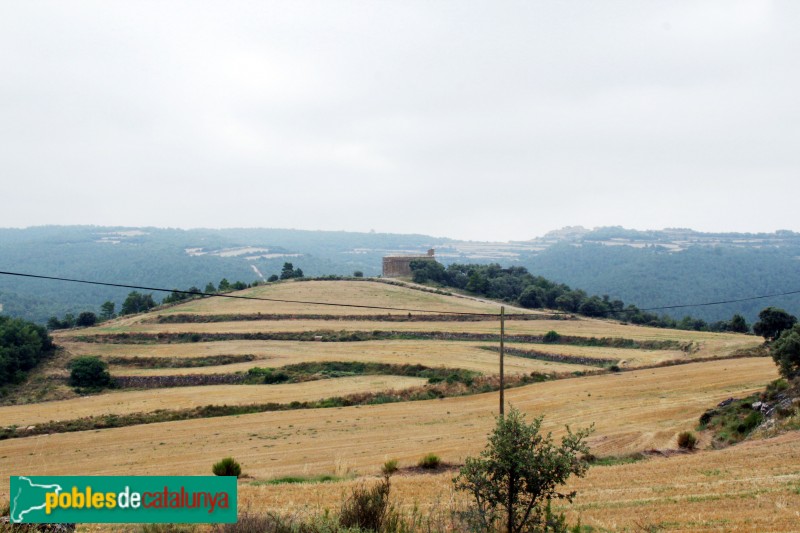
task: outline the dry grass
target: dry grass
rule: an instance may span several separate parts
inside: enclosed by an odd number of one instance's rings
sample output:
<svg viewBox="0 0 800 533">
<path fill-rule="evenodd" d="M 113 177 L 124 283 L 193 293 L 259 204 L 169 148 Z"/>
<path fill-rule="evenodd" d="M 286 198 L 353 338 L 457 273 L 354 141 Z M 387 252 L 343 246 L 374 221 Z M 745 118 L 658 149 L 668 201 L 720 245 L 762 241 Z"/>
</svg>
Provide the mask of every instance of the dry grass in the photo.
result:
<svg viewBox="0 0 800 533">
<path fill-rule="evenodd" d="M 376 474 L 387 459 L 398 458 L 402 467 L 412 465 L 425 453 L 434 453 L 455 464 L 483 449 L 497 409 L 497 393 L 432 401 L 256 414 L 175 422 L 0 441 L 0 471 L 32 475 L 104 474 L 169 475 L 207 475 L 214 459 L 233 455 L 256 481 L 281 476 L 337 473 Z M 580 494 L 575 507 L 583 523 L 602 530 L 796 530 L 800 500 L 800 436 L 792 433 L 775 439 L 747 443 L 727 450 L 647 460 L 641 463 L 593 468 L 587 478 L 573 483 Z M 595 455 L 620 455 L 652 448 L 676 448 L 677 433 L 694 428 L 701 413 L 728 396 L 740 397 L 761 389 L 778 374 L 768 357 L 714 361 L 541 383 L 506 391 L 508 401 L 530 415 L 546 414 L 545 427 L 560 435 L 564 425 L 597 427 L 590 443 Z M 339 360 L 458 367 L 491 374 L 496 372 L 497 354 L 479 348 L 494 343 L 429 341 L 382 341 L 330 343 L 279 341 L 236 341 L 181 344 L 107 345 L 69 341 L 77 332 L 61 332 L 56 336 L 72 355 L 179 357 L 252 354 L 259 359 L 248 363 L 191 369 L 190 373 L 241 371 L 254 366 L 280 367 L 292 363 Z M 508 334 L 541 335 L 552 329 L 563 335 L 691 342 L 698 348 L 689 354 L 676 350 L 641 350 L 550 345 L 512 344 L 516 347 L 566 355 L 625 360 L 628 367 L 679 359 L 722 356 L 761 344 L 757 337 L 649 328 L 593 319 L 569 321 L 507 321 Z M 216 403 L 279 401 L 272 398 L 232 399 L 223 391 L 232 389 L 241 393 L 286 390 L 287 401 L 334 396 L 332 380 L 293 385 L 271 386 L 228 386 L 105 394 L 85 400 L 0 409 L 0 417 L 34 420 L 55 405 L 72 418 L 82 413 L 125 412 Z M 406 322 L 294 320 L 188 324 L 141 324 L 142 316 L 124 318 L 77 334 L 112 332 L 189 332 L 238 333 L 327 330 L 379 330 L 499 333 L 498 322 Z M 360 304 L 440 310 L 497 312 L 499 304 L 436 295 L 372 282 L 301 282 L 261 286 L 244 293 L 280 299 L 342 301 Z M 336 508 L 350 482 L 304 486 L 254 486 L 243 482 L 240 489 L 241 505 L 254 511 Z M 191 302 L 158 312 L 221 314 L 230 313 L 373 314 L 377 311 L 212 298 Z M 450 496 L 452 473 L 397 477 L 392 484 L 399 502 L 408 507 L 417 503 L 423 508 Z M 508 373 L 569 371 L 585 368 L 508 356 L 506 366 Z M 112 369 L 117 374 L 176 374 L 182 369 L 149 370 L 120 367 Z M 395 377 L 353 377 L 368 384 Z M 8 487 L 0 485 L 0 502 L 7 497 Z M 709 440 L 701 435 L 701 447 Z"/>
<path fill-rule="evenodd" d="M 161 409 L 182 409 L 210 405 L 241 405 L 259 403 L 289 403 L 293 401 L 310 401 L 358 393 L 405 389 L 422 385 L 427 381 L 421 378 L 394 376 L 355 376 L 291 384 L 269 385 L 214 385 L 127 391 L 112 391 L 97 395 L 65 400 L 14 406 L 0 407 L 0 426 L 18 425 L 25 426 L 51 421 L 66 420 L 96 415 L 113 414 L 121 415 L 139 412 L 149 412 Z"/>
<path fill-rule="evenodd" d="M 74 355 L 95 355 L 103 357 L 192 357 L 218 355 L 254 354 L 259 359 L 249 362 L 209 367 L 200 367 L 183 371 L 198 374 L 244 371 L 255 366 L 277 367 L 304 362 L 347 361 L 371 362 L 393 364 L 420 364 L 433 367 L 459 368 L 495 375 L 498 371 L 498 354 L 480 348 L 480 346 L 495 346 L 497 343 L 427 341 L 372 341 L 345 343 L 314 343 L 294 341 L 238 341 L 159 345 L 120 345 L 88 343 L 70 343 L 64 346 Z M 506 373 L 513 374 L 540 372 L 547 373 L 595 370 L 591 366 L 558 363 L 511 356 L 507 356 L 505 363 Z M 182 369 L 147 369 L 118 366 L 111 369 L 113 375 L 168 375 L 180 373 Z"/>
<path fill-rule="evenodd" d="M 800 433 L 795 432 L 772 439 L 753 441 L 720 451 L 709 451 L 666 458 L 655 457 L 639 463 L 590 468 L 587 478 L 573 480 L 567 488 L 579 491 L 575 503 L 564 508 L 570 520 L 603 531 L 734 531 L 797 531 L 800 504 Z M 241 485 L 239 491 L 240 506 L 256 511 L 336 508 L 342 493 L 348 491 L 357 480 L 332 484 L 264 486 Z M 423 510 L 439 505 L 448 508 L 452 496 L 456 504 L 466 502 L 466 494 L 452 494 L 452 472 L 423 475 L 400 475 L 393 478 L 392 492 L 407 511 L 416 501 Z"/>
<path fill-rule="evenodd" d="M 299 301 L 312 301 L 328 303 L 342 303 L 383 307 L 420 309 L 428 311 L 447 311 L 499 313 L 500 304 L 467 297 L 440 295 L 374 281 L 306 281 L 274 283 L 234 293 L 234 295 Z M 388 312 L 374 309 L 355 308 L 222 298 L 208 298 L 189 302 L 163 310 L 159 314 L 188 313 L 206 314 L 277 313 L 360 314 L 372 314 Z"/>
<path fill-rule="evenodd" d="M 496 393 L 440 400 L 344 408 L 266 413 L 18 439 L 0 442 L 0 471 L 40 475 L 94 474 L 203 475 L 210 468 L 209 457 L 235 456 L 252 476 L 263 478 L 302 473 L 329 473 L 334 462 L 344 460 L 360 473 L 376 473 L 387 457 L 399 458 L 402 464 L 415 462 L 422 453 L 433 452 L 449 462 L 458 462 L 482 449 L 497 407 Z M 703 410 L 729 396 L 740 396 L 757 390 L 777 375 L 773 362 L 763 359 L 742 359 L 729 361 L 710 362 L 536 384 L 507 391 L 508 401 L 528 413 L 547 415 L 546 425 L 558 433 L 563 424 L 579 427 L 595 423 L 597 430 L 591 441 L 595 454 L 619 454 L 650 448 L 675 447 L 676 433 L 693 427 Z"/>
<path fill-rule="evenodd" d="M 461 322 L 391 322 L 369 321 L 291 320 L 271 321 L 267 320 L 202 323 L 158 324 L 140 324 L 143 317 L 127 319 L 124 323 L 113 322 L 108 325 L 74 332 L 61 333 L 59 337 L 70 338 L 78 335 L 125 332 L 138 333 L 246 333 L 269 332 L 295 332 L 325 330 L 338 331 L 440 331 L 499 334 L 499 321 Z M 626 325 L 614 322 L 588 319 L 574 320 L 538 320 L 530 321 L 506 320 L 506 333 L 510 335 L 542 335 L 553 329 L 562 335 L 589 337 L 617 337 L 638 340 L 673 340 L 685 342 L 709 343 L 731 349 L 757 346 L 762 342 L 761 338 L 739 334 L 689 331 Z"/>
</svg>

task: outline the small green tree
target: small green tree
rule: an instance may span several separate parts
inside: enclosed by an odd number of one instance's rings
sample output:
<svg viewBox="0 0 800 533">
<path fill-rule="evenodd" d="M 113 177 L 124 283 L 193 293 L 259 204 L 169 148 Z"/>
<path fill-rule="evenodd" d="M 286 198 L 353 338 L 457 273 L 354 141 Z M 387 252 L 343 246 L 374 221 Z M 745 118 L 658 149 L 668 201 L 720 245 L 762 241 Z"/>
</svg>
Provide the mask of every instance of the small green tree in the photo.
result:
<svg viewBox="0 0 800 533">
<path fill-rule="evenodd" d="M 791 329 L 783 331 L 783 332 L 770 348 L 771 355 L 778 366 L 781 375 L 787 379 L 792 379 L 800 374 L 800 325 L 795 324 Z"/>
<path fill-rule="evenodd" d="M 754 324 L 753 330 L 756 335 L 763 336 L 766 341 L 773 341 L 777 339 L 783 331 L 791 328 L 797 322 L 797 318 L 782 309 L 772 307 L 768 307 L 759 312 L 759 321 Z"/>
<path fill-rule="evenodd" d="M 101 305 L 100 310 L 100 320 L 109 320 L 115 318 L 115 303 L 111 301 L 106 301 Z"/>
<path fill-rule="evenodd" d="M 131 291 L 128 295 L 122 305 L 120 313 L 122 315 L 134 314 L 144 312 L 156 306 L 156 304 L 151 294 L 143 294 L 136 291 Z"/>
<path fill-rule="evenodd" d="M 741 314 L 734 314 L 731 320 L 729 325 L 730 331 L 734 332 L 743 333 L 748 333 L 750 328 L 745 319 Z"/>
<path fill-rule="evenodd" d="M 71 374 L 70 375 L 70 386 L 93 389 L 100 389 L 108 387 L 112 384 L 112 380 L 107 368 L 107 364 L 97 357 L 89 356 L 74 358 L 70 363 Z"/>
<path fill-rule="evenodd" d="M 295 273 L 294 269 L 293 264 L 289 262 L 285 262 L 281 270 L 280 279 L 284 280 L 287 279 L 291 279 L 295 277 Z"/>
<path fill-rule="evenodd" d="M 357 270 L 353 272 L 353 277 L 360 278 L 364 277 L 363 271 Z"/>
<path fill-rule="evenodd" d="M 530 424 L 525 421 L 525 416 L 513 407 L 505 417 L 500 416 L 486 448 L 478 458 L 469 457 L 454 480 L 456 489 L 467 491 L 474 497 L 475 527 L 485 531 L 495 531 L 503 521 L 507 533 L 515 533 L 527 530 L 545 530 L 549 506 L 552 499 L 565 499 L 571 502 L 576 492 L 559 493 L 557 487 L 564 484 L 571 475 L 584 476 L 589 466 L 584 457 L 589 451 L 585 441 L 593 428 L 584 429 L 574 433 L 567 427 L 567 435 L 563 437 L 560 447 L 553 442 L 551 434 L 541 435 L 542 416 L 535 418 Z"/>
</svg>

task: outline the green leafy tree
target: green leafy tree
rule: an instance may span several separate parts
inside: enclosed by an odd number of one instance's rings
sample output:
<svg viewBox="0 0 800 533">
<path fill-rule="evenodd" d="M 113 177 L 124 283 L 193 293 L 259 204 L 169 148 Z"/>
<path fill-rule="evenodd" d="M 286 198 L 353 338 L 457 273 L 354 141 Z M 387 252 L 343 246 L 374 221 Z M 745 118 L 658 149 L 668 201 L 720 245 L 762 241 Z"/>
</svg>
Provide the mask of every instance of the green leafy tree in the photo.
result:
<svg viewBox="0 0 800 533">
<path fill-rule="evenodd" d="M 76 320 L 76 326 L 81 327 L 91 327 L 97 323 L 97 317 L 94 312 L 84 311 L 86 312 L 81 312 Z"/>
<path fill-rule="evenodd" d="M 759 313 L 759 321 L 754 324 L 753 329 L 754 333 L 763 337 L 768 341 L 773 341 L 779 337 L 783 331 L 792 328 L 797 322 L 797 318 L 782 309 L 773 307 L 767 307 Z"/>
<path fill-rule="evenodd" d="M 363 271 L 357 270 L 353 272 L 353 277 L 358 278 L 363 278 L 364 276 Z"/>
<path fill-rule="evenodd" d="M 54 347 L 52 341 L 45 328 L 24 320 L 0 316 L 0 386 L 9 383 L 19 383 L 25 378 L 26 372 L 34 368 Z"/>
<path fill-rule="evenodd" d="M 267 280 L 269 282 L 274 282 L 279 280 L 280 279 L 278 275 L 274 274 L 272 276 L 271 274 Z"/>
<path fill-rule="evenodd" d="M 66 313 L 62 321 L 62 328 L 70 328 L 75 327 L 76 323 L 76 319 L 72 313 Z"/>
<path fill-rule="evenodd" d="M 212 282 L 208 282 L 204 290 L 204 293 L 209 294 L 215 294 L 217 291 L 217 289 Z"/>
<path fill-rule="evenodd" d="M 115 318 L 115 303 L 111 301 L 105 301 L 100 307 L 100 320 L 109 320 Z"/>
<path fill-rule="evenodd" d="M 121 315 L 125 315 L 145 312 L 156 306 L 156 304 L 151 294 L 143 294 L 133 290 L 126 298 L 122 305 L 120 313 Z"/>
<path fill-rule="evenodd" d="M 173 289 L 171 293 L 163 299 L 162 303 L 167 304 L 175 303 L 180 302 L 190 297 L 188 295 L 177 289 Z"/>
<path fill-rule="evenodd" d="M 282 268 L 280 276 L 280 280 L 290 279 L 294 278 L 294 269 L 293 264 L 289 262 L 285 262 Z"/>
<path fill-rule="evenodd" d="M 229 280 L 228 282 L 227 278 L 222 278 L 219 283 L 218 288 L 219 292 L 227 292 L 231 290 L 231 286 Z"/>
<path fill-rule="evenodd" d="M 456 489 L 469 492 L 474 499 L 473 508 L 476 528 L 484 531 L 497 531 L 503 523 L 504 530 L 513 533 L 530 530 L 539 531 L 547 527 L 550 502 L 554 499 L 564 499 L 571 502 L 576 492 L 562 493 L 557 490 L 571 475 L 584 476 L 589 466 L 584 457 L 589 451 L 585 441 L 592 429 L 584 429 L 574 433 L 567 427 L 567 435 L 562 438 L 560 446 L 554 443 L 551 434 L 543 435 L 541 431 L 542 417 L 538 417 L 527 423 L 524 415 L 513 407 L 507 415 L 498 417 L 495 429 L 490 436 L 487 447 L 478 458 L 469 457 L 454 480 Z"/>
<path fill-rule="evenodd" d="M 792 379 L 800 375 L 800 325 L 796 324 L 790 329 L 784 330 L 780 336 L 772 345 L 770 349 L 771 354 L 782 376 L 788 379 Z"/>
<path fill-rule="evenodd" d="M 51 316 L 48 320 L 46 324 L 47 329 L 51 331 L 65 328 L 60 320 L 55 316 Z"/>
<path fill-rule="evenodd" d="M 101 389 L 111 386 L 112 380 L 107 368 L 107 364 L 97 357 L 89 356 L 84 356 L 72 360 L 70 364 L 70 386 L 93 389 Z"/>
<path fill-rule="evenodd" d="M 745 319 L 741 314 L 734 314 L 730 322 L 729 327 L 730 331 L 734 332 L 743 333 L 748 333 L 750 328 Z"/>
<path fill-rule="evenodd" d="M 280 279 L 283 280 L 297 278 L 301 278 L 305 276 L 301 268 L 294 268 L 292 263 L 288 262 L 285 262 L 281 270 Z"/>
<path fill-rule="evenodd" d="M 518 300 L 519 305 L 526 308 L 540 308 L 545 307 L 546 297 L 542 288 L 535 286 L 528 286 L 523 291 Z"/>
</svg>

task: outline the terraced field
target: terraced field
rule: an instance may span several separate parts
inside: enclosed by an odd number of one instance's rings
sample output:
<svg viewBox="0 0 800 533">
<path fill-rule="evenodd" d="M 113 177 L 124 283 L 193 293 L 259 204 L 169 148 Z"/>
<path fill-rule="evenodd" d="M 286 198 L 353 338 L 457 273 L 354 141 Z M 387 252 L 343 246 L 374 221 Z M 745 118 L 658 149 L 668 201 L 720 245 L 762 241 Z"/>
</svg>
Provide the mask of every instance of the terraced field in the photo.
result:
<svg viewBox="0 0 800 533">
<path fill-rule="evenodd" d="M 254 366 L 279 371 L 302 363 L 407 365 L 423 373 L 438 368 L 453 369 L 453 383 L 411 375 L 317 374 L 306 377 L 312 381 L 274 385 L 224 384 L 108 391 L 94 396 L 0 408 L 0 426 L 35 426 L 49 421 L 163 412 L 203 407 L 301 402 L 354 395 L 364 400 L 322 408 L 304 408 L 190 419 L 40 435 L 19 434 L 0 442 L 0 471 L 30 474 L 207 474 L 213 461 L 232 454 L 250 477 L 240 483 L 241 501 L 257 511 L 294 509 L 299 505 L 336 506 L 351 481 L 320 485 L 274 486 L 262 483 L 278 476 L 342 473 L 358 476 L 375 475 L 386 458 L 398 458 L 402 467 L 414 465 L 422 453 L 433 452 L 455 465 L 481 450 L 497 409 L 496 385 L 498 322 L 484 319 L 375 319 L 376 309 L 355 310 L 259 301 L 207 298 L 90 328 L 59 333 L 56 340 L 71 356 L 96 355 L 112 362 L 111 375 L 159 379 L 177 376 L 245 376 Z M 699 415 L 722 400 L 754 393 L 778 376 L 770 358 L 746 356 L 761 343 L 753 336 L 678 331 L 626 325 L 607 320 L 537 318 L 507 321 L 506 371 L 520 379 L 535 373 L 548 376 L 506 391 L 507 402 L 532 415 L 545 414 L 545 426 L 559 436 L 565 424 L 576 427 L 596 426 L 590 443 L 595 456 L 614 456 L 654 449 L 675 450 L 677 433 L 695 428 Z M 588 478 L 574 482 L 581 495 L 569 513 L 600 530 L 641 529 L 651 525 L 677 529 L 751 529 L 754 524 L 781 530 L 797 506 L 798 470 L 789 459 L 800 454 L 800 439 L 791 434 L 776 439 L 753 441 L 721 452 L 712 450 L 591 469 Z M 283 282 L 236 293 L 278 299 L 340 301 L 361 305 L 411 307 L 425 311 L 498 312 L 496 304 L 367 281 L 347 282 Z M 401 505 L 431 506 L 450 499 L 451 474 L 425 475 L 408 472 L 398 476 L 394 484 Z M 316 332 L 366 332 L 370 337 L 333 335 L 315 343 Z M 56 364 L 46 372 L 55 383 L 67 373 Z M 540 337 L 556 330 L 562 339 L 545 344 Z M 284 334 L 285 340 L 245 338 L 264 334 Z M 748 469 L 747 453 L 767 455 Z M 759 513 L 759 502 L 777 509 L 766 518 Z M 220 356 L 233 356 L 230 364 L 218 364 Z M 0 485 L 0 500 L 7 498 L 7 486 Z M 402 389 L 417 391 L 410 402 Z M 701 448 L 708 444 L 708 436 L 701 435 Z M 393 388 L 402 392 L 387 400 Z"/>
</svg>

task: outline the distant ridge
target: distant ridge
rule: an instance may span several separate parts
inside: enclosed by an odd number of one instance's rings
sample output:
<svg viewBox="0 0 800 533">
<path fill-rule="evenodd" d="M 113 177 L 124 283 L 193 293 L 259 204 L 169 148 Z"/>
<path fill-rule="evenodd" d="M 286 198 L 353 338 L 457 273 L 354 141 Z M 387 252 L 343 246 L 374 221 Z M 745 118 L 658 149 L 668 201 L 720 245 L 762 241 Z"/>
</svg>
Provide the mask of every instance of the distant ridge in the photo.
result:
<svg viewBox="0 0 800 533">
<path fill-rule="evenodd" d="M 786 229 L 770 233 L 705 233 L 683 228 L 642 231 L 617 227 L 584 228 L 579 226 L 566 227 L 527 241 L 499 242 L 465 241 L 422 235 L 281 229 L 167 229 L 147 227 L 43 226 L 21 229 L 0 229 L 0 266 L 2 270 L 174 288 L 204 287 L 209 281 L 215 284 L 222 280 L 252 282 L 279 273 L 284 262 L 291 262 L 308 276 L 349 275 L 358 270 L 366 276 L 380 276 L 383 255 L 423 252 L 434 247 L 440 263 L 498 263 L 504 266 L 524 266 L 534 273 L 593 294 L 607 294 L 643 308 L 698 301 L 712 301 L 800 289 L 800 234 Z M 0 278 L 0 304 L 4 313 L 44 323 L 48 317 L 95 310 L 107 299 L 122 304 L 126 291 Z M 728 319 L 737 311 L 752 320 L 765 305 L 776 305 L 800 315 L 800 300 L 794 297 L 770 301 L 681 311 L 709 321 Z"/>
</svg>

